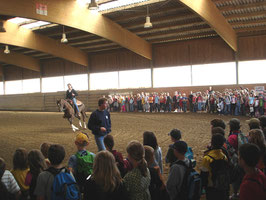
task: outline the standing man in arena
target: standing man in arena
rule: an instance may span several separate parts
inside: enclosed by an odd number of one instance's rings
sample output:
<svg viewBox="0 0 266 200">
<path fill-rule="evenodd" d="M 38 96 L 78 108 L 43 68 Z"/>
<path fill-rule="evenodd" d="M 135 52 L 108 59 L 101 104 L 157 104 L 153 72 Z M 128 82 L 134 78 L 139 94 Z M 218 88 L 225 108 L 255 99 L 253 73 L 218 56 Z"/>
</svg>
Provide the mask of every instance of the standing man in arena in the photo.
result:
<svg viewBox="0 0 266 200">
<path fill-rule="evenodd" d="M 68 99 L 72 100 L 75 107 L 76 107 L 77 115 L 80 116 L 80 114 L 78 106 L 76 100 L 76 96 L 78 96 L 78 93 L 73 89 L 71 84 L 69 83 L 67 84 L 68 88 L 68 89 L 66 93 L 66 99 Z"/>
<path fill-rule="evenodd" d="M 98 151 L 104 150 L 106 149 L 104 143 L 104 136 L 111 132 L 111 124 L 110 113 L 106 110 L 107 106 L 107 101 L 105 98 L 101 98 L 98 102 L 98 109 L 96 110 L 92 113 L 88 122 L 88 127 L 92 132 L 94 134 L 96 143 L 98 148 Z"/>
</svg>

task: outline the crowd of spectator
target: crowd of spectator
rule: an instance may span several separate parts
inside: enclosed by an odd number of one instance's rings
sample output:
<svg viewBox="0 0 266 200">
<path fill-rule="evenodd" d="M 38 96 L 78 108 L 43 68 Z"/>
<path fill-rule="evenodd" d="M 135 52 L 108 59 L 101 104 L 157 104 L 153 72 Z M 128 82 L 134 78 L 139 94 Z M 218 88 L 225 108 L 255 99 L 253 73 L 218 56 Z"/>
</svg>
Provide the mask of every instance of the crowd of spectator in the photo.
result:
<svg viewBox="0 0 266 200">
<path fill-rule="evenodd" d="M 152 113 L 157 112 L 197 112 L 199 113 L 204 112 L 221 114 L 226 115 L 234 115 L 236 116 L 241 115 L 246 116 L 246 115 L 258 117 L 262 115 L 266 112 L 266 91 L 258 91 L 240 88 L 241 89 L 224 89 L 224 91 L 214 91 L 211 86 L 208 91 L 200 92 L 195 92 L 191 91 L 189 95 L 180 91 L 176 91 L 173 95 L 168 92 L 157 93 L 155 92 L 149 93 L 127 94 L 122 94 L 108 95 L 107 100 L 108 98 L 109 111 L 120 112 L 148 112 Z"/>
</svg>

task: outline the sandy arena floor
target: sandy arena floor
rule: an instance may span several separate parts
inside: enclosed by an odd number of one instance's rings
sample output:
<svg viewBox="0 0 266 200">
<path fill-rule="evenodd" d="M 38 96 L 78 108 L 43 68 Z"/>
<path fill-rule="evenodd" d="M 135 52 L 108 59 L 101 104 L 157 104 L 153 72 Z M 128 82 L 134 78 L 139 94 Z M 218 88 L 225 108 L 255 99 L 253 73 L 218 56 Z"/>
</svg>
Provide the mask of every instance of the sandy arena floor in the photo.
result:
<svg viewBox="0 0 266 200">
<path fill-rule="evenodd" d="M 126 145 L 132 140 L 136 140 L 143 141 L 142 137 L 143 131 L 152 131 L 156 134 L 159 145 L 162 148 L 163 156 L 165 156 L 169 145 L 171 143 L 170 138 L 167 134 L 171 129 L 176 128 L 180 129 L 183 134 L 183 138 L 193 149 L 195 157 L 199 166 L 203 153 L 206 148 L 206 144 L 210 143 L 210 121 L 215 118 L 221 118 L 227 122 L 230 120 L 231 116 L 221 116 L 202 113 L 203 114 L 179 113 L 111 113 L 112 127 L 112 134 L 115 139 L 115 148 L 125 156 L 126 156 Z M 6 160 L 8 169 L 12 168 L 12 156 L 16 148 L 23 147 L 28 150 L 35 149 L 39 149 L 40 145 L 44 142 L 59 143 L 65 147 L 67 154 L 65 161 L 66 164 L 69 156 L 75 152 L 76 150 L 74 143 L 75 132 L 74 134 L 67 120 L 62 118 L 63 114 L 61 113 L 49 112 L 20 112 L 2 111 L 0 114 L 0 157 L 2 157 Z M 96 153 L 97 149 L 91 132 L 87 129 L 85 132 L 89 133 L 91 141 L 88 147 L 88 150 Z M 248 129 L 248 126 L 245 121 L 248 117 L 240 117 L 243 132 L 247 133 Z M 168 171 L 168 167 L 164 165 L 164 176 L 167 177 Z M 73 124 L 78 125 L 78 121 L 76 120 Z M 88 117 L 91 113 L 87 113 Z M 228 126 L 226 129 L 228 134 Z M 89 121 L 87 117 L 86 122 Z"/>
</svg>

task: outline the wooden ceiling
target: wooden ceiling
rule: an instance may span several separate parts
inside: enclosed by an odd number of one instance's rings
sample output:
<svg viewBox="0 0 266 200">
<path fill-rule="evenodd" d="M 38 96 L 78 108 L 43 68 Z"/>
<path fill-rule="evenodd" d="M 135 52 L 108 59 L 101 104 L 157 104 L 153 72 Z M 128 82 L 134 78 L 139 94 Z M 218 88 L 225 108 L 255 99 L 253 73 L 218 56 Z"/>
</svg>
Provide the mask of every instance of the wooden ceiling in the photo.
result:
<svg viewBox="0 0 266 200">
<path fill-rule="evenodd" d="M 177 0 L 151 0 L 153 1 L 144 2 L 119 8 L 102 11 L 101 14 L 105 17 L 120 25 L 125 29 L 135 34 L 149 43 L 154 44 L 203 38 L 219 37 L 214 27 L 207 22 L 199 15 Z M 236 33 L 237 37 L 244 36 L 266 34 L 266 0 L 211 0 L 216 7 Z M 68 45 L 79 49 L 89 54 L 122 48 L 124 48 L 118 44 L 96 35 L 83 31 L 69 27 L 64 27 L 68 41 Z M 33 30 L 34 32 L 51 38 L 58 41 L 61 41 L 63 26 L 56 24 L 45 26 Z M 38 59 L 49 59 L 57 56 L 31 49 L 14 46 L 10 46 L 10 50 Z M 147 15 L 147 6 L 149 10 L 149 14 L 153 27 L 146 29 L 144 27 L 145 19 Z M 7 16 L 2 16 L 0 12 L 0 19 L 7 19 Z M 0 48 L 3 49 L 5 44 L 0 44 Z"/>
</svg>

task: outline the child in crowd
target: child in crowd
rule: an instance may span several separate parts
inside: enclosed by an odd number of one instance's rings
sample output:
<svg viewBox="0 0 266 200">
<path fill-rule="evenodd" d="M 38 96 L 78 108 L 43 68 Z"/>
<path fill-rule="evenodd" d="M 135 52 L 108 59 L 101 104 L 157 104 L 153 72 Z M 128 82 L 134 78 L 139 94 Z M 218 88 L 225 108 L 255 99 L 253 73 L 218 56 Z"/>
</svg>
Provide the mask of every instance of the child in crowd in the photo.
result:
<svg viewBox="0 0 266 200">
<path fill-rule="evenodd" d="M 151 200 L 149 189 L 149 187 L 151 179 L 149 171 L 147 167 L 147 164 L 145 160 L 144 155 L 145 154 L 143 145 L 137 141 L 132 141 L 128 144 L 127 148 L 128 158 L 131 163 L 133 167 L 133 170 L 132 170 L 126 174 L 124 178 L 124 182 L 129 193 L 130 200 Z"/>
<path fill-rule="evenodd" d="M 162 151 L 160 147 L 158 146 L 157 139 L 154 133 L 152 132 L 147 131 L 143 133 L 143 145 L 147 145 L 152 147 L 154 149 L 155 161 L 153 165 L 154 166 L 158 165 L 160 169 L 161 173 L 163 173 L 162 155 Z"/>
<path fill-rule="evenodd" d="M 162 174 L 160 172 L 160 168 L 157 166 L 154 167 L 152 166 L 154 162 L 154 149 L 151 147 L 146 145 L 144 146 L 145 152 L 145 158 L 146 162 L 147 162 L 151 177 L 151 182 L 149 188 L 149 189 L 151 196 L 151 200 L 166 200 L 167 198 L 167 193 L 164 181 L 163 180 Z"/>
<path fill-rule="evenodd" d="M 28 154 L 25 148 L 20 148 L 16 150 L 13 156 L 13 168 L 11 171 L 19 186 L 22 194 L 22 199 L 27 199 L 29 191 L 29 186 L 28 186 L 25 184 L 26 176 L 29 171 L 28 164 Z"/>
<path fill-rule="evenodd" d="M 201 169 L 202 185 L 204 189 L 205 187 L 206 193 L 206 199 L 209 200 L 217 199 L 218 200 L 224 200 L 229 198 L 229 186 L 230 182 L 229 167 L 229 163 L 226 156 L 222 151 L 221 149 L 225 141 L 225 137 L 220 134 L 215 134 L 212 136 L 211 143 L 211 150 L 206 153 L 203 159 Z M 219 180 L 224 180 L 229 182 L 223 182 L 223 186 L 222 184 L 220 184 Z M 219 175 L 222 175 L 221 179 Z"/>
<path fill-rule="evenodd" d="M 255 118 L 251 118 L 251 119 L 246 121 L 248 124 L 250 130 L 255 129 L 260 129 L 260 123 L 259 119 Z"/>
<path fill-rule="evenodd" d="M 186 168 L 188 168 L 190 164 L 190 160 L 185 157 L 185 153 L 187 152 L 188 145 L 183 141 L 178 141 L 174 143 L 173 147 L 174 149 L 174 153 L 177 159 L 171 166 L 166 186 L 169 196 L 171 200 L 182 199 L 186 199 L 184 196 L 184 190 L 182 190 L 183 186 L 182 184 L 184 180 L 186 171 Z"/>
<path fill-rule="evenodd" d="M 93 168 L 93 173 L 87 181 L 86 181 L 84 193 L 84 200 L 92 200 L 90 199 L 97 200 L 130 200 L 125 186 L 123 182 L 118 169 L 115 162 L 114 156 L 108 151 L 104 150 L 97 153 L 94 161 Z"/>
<path fill-rule="evenodd" d="M 89 143 L 89 139 L 87 134 L 82 132 L 76 135 L 75 139 L 75 143 L 77 150 L 76 154 L 72 155 L 69 160 L 68 163 L 68 167 L 70 170 L 74 175 L 79 186 L 81 191 L 83 192 L 84 187 L 87 177 L 92 174 L 93 169 L 93 165 L 95 154 L 90 152 L 86 149 Z"/>
<path fill-rule="evenodd" d="M 65 172 L 66 170 L 62 163 L 65 157 L 65 151 L 64 147 L 58 144 L 52 144 L 49 149 L 48 152 L 48 158 L 51 164 L 49 168 L 46 170 L 40 173 L 37 179 L 36 188 L 35 187 L 34 195 L 36 195 L 38 200 L 40 199 L 51 200 L 52 196 L 52 191 L 54 179 L 55 174 L 57 174 L 61 172 Z"/>
<path fill-rule="evenodd" d="M 10 171 L 6 170 L 6 166 L 5 162 L 1 157 L 0 159 L 0 192 L 1 196 L 0 199 L 6 200 L 7 199 L 10 197 L 12 197 L 17 200 L 19 199 L 21 194 L 20 189 L 14 177 Z"/>
<path fill-rule="evenodd" d="M 258 147 L 254 144 L 243 144 L 239 149 L 239 163 L 246 173 L 241 184 L 240 189 L 240 200 L 249 200 L 253 199 L 260 200 L 265 200 L 266 198 L 266 177 L 261 171 L 256 168 L 258 162 L 260 158 L 260 151 Z"/>
<path fill-rule="evenodd" d="M 48 151 L 51 144 L 49 143 L 43 142 L 45 143 L 42 143 L 40 147 L 40 151 L 41 151 L 45 159 L 45 161 L 47 165 L 48 168 L 50 166 L 50 162 L 48 158 Z"/>
<path fill-rule="evenodd" d="M 122 177 L 124 177 L 128 170 L 126 167 L 129 165 L 127 160 L 124 160 L 122 154 L 119 152 L 115 150 L 113 150 L 114 144 L 114 140 L 112 135 L 107 135 L 106 137 L 105 135 L 104 142 L 105 146 L 108 151 L 112 153 L 114 157 L 118 168 Z"/>
<path fill-rule="evenodd" d="M 171 137 L 171 142 L 172 140 L 173 144 L 169 145 L 168 151 L 166 156 L 165 159 L 166 163 L 170 163 L 170 166 L 175 162 L 177 158 L 176 157 L 174 153 L 174 143 L 180 140 L 181 138 L 181 131 L 177 129 L 172 129 L 170 133 L 167 134 Z"/>
<path fill-rule="evenodd" d="M 36 185 L 37 179 L 39 174 L 44 171 L 47 167 L 44 156 L 43 155 L 39 150 L 35 149 L 33 150 L 31 150 L 28 155 L 28 161 L 30 170 L 27 174 L 25 182 L 26 185 L 29 186 L 29 191 L 30 199 L 33 200 L 37 200 L 37 198 L 34 194 L 34 192 Z"/>
</svg>

